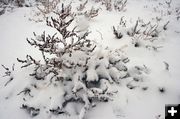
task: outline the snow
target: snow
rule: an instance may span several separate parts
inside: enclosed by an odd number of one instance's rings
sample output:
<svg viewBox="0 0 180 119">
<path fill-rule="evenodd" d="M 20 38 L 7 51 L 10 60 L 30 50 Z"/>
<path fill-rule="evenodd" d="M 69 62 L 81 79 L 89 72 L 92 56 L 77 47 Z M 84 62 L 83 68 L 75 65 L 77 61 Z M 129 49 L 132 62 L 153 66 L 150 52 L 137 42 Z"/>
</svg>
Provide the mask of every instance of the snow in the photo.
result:
<svg viewBox="0 0 180 119">
<path fill-rule="evenodd" d="M 125 11 L 118 12 L 114 10 L 110 11 L 105 10 L 105 7 L 99 3 L 94 4 L 94 0 L 88 2 L 86 9 L 90 10 L 92 6 L 95 8 L 100 8 L 98 16 L 91 19 L 87 18 L 84 16 L 77 16 L 75 26 L 78 26 L 77 30 L 87 31 L 91 31 L 87 39 L 91 39 L 98 46 L 96 51 L 88 55 L 81 52 L 76 52 L 72 54 L 72 58 L 66 55 L 63 56 L 65 66 L 69 66 L 71 63 L 78 64 L 86 64 L 84 62 L 89 55 L 92 55 L 88 63 L 87 77 L 87 81 L 91 82 L 96 81 L 100 81 L 100 88 L 93 88 L 87 89 L 81 81 L 85 74 L 82 73 L 82 69 L 75 68 L 72 72 L 64 68 L 62 72 L 62 77 L 71 77 L 73 74 L 73 84 L 68 81 L 61 83 L 52 80 L 52 85 L 49 84 L 49 80 L 39 81 L 28 75 L 34 70 L 31 66 L 21 70 L 21 64 L 17 62 L 16 58 L 23 59 L 28 54 L 39 60 L 42 60 L 42 55 L 37 49 L 32 47 L 27 43 L 26 38 L 33 38 L 33 32 L 40 34 L 44 31 L 51 34 L 55 32 L 54 30 L 45 25 L 45 21 L 39 22 L 30 21 L 29 19 L 35 19 L 39 17 L 43 20 L 42 16 L 34 16 L 36 9 L 35 7 L 29 7 L 15 8 L 11 11 L 6 11 L 4 15 L 0 15 L 0 63 L 10 68 L 11 69 L 12 64 L 15 63 L 15 69 L 12 73 L 13 80 L 8 83 L 7 86 L 4 86 L 9 79 L 9 77 L 0 77 L 0 119 L 8 119 L 12 118 L 23 119 L 31 119 L 32 117 L 24 110 L 20 109 L 21 105 L 27 103 L 23 100 L 28 100 L 27 105 L 40 108 L 40 114 L 32 118 L 35 119 L 55 119 L 59 118 L 68 119 L 76 119 L 85 117 L 85 119 L 97 119 L 101 118 L 106 119 L 165 119 L 164 108 L 165 104 L 173 104 L 180 103 L 180 72 L 180 52 L 179 54 L 180 46 L 180 29 L 179 20 L 177 20 L 177 14 L 176 9 L 180 8 L 180 0 L 173 0 L 170 8 L 166 5 L 164 0 L 128 0 Z M 158 30 L 160 29 L 159 37 L 153 42 L 140 39 L 140 47 L 134 47 L 132 38 L 126 34 L 126 31 L 134 27 L 137 19 L 142 19 L 147 24 L 150 20 L 153 25 L 158 23 Z M 71 116 L 67 114 L 61 115 L 54 115 L 47 110 L 52 109 L 56 109 L 62 104 L 64 92 L 70 92 L 72 91 L 83 90 L 76 95 L 80 95 L 86 101 L 84 106 L 74 102 L 67 105 L 66 110 L 70 110 Z M 95 104 L 96 106 L 87 111 L 83 108 L 89 108 L 87 96 L 92 97 L 96 94 L 101 94 L 108 87 L 106 95 L 113 94 L 110 101 L 97 103 Z M 117 39 L 113 33 L 113 26 L 117 27 L 122 17 L 126 22 L 126 27 L 118 27 L 119 31 L 123 33 L 123 37 L 121 39 Z M 25 94 L 16 95 L 24 89 L 32 87 L 30 94 L 34 96 L 34 98 L 28 95 L 22 96 Z M 79 5 L 80 1 L 73 0 L 73 10 Z M 0 76 L 4 75 L 5 70 L 2 66 L 0 69 Z M 169 21 L 170 21 L 167 26 L 167 30 L 163 31 L 163 25 Z M 169 70 L 166 70 L 165 62 L 169 63 Z M 152 46 L 162 46 L 155 51 Z M 165 91 L 163 94 L 159 91 L 162 87 Z M 71 2 L 63 0 L 67 5 Z M 118 85 L 113 83 L 114 80 L 119 83 Z M 156 19 L 161 18 L 161 20 L 157 23 Z M 108 63 L 115 64 L 115 67 Z M 99 80 L 98 76 L 104 79 Z M 146 45 L 151 46 L 146 49 Z M 38 90 L 37 90 L 34 86 L 38 86 Z M 87 90 L 88 94 L 83 91 Z M 172 12 L 169 15 L 168 11 Z M 124 78 L 129 75 L 130 77 Z"/>
</svg>

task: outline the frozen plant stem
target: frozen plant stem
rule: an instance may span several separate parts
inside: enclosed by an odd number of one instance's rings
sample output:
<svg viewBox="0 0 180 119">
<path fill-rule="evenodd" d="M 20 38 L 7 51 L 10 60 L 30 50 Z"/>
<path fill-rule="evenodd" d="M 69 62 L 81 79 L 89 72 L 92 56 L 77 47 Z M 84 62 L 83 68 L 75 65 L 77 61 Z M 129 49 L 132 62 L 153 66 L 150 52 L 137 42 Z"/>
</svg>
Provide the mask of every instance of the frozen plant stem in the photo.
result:
<svg viewBox="0 0 180 119">
<path fill-rule="evenodd" d="M 6 71 L 5 70 L 5 75 L 2 77 L 7 77 L 5 76 L 9 77 L 9 79 L 5 84 L 4 86 L 7 86 L 14 78 L 12 72 L 14 71 L 15 63 L 14 65 L 13 63 L 12 68 L 11 70 L 3 65 L 2 66 Z"/>
<path fill-rule="evenodd" d="M 163 27 L 164 30 L 167 30 L 167 25 L 168 25 L 170 21 L 168 21 Z"/>
<path fill-rule="evenodd" d="M 164 61 L 163 64 L 164 62 L 165 68 L 168 72 L 169 70 L 169 64 L 168 63 Z"/>
<path fill-rule="evenodd" d="M 119 32 L 113 25 L 113 34 L 117 37 L 115 38 L 120 39 L 124 36 L 120 33 L 122 32 Z"/>
</svg>

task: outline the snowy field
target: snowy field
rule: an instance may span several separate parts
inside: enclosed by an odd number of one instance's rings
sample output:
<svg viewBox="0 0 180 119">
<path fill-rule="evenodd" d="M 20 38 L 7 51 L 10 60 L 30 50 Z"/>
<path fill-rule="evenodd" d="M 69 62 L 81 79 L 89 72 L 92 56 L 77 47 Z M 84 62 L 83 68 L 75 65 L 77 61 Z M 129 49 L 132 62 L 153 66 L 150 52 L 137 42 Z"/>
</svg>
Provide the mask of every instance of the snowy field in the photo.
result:
<svg viewBox="0 0 180 119">
<path fill-rule="evenodd" d="M 3 64 L 0 68 L 0 119 L 94 119 L 165 119 L 165 104 L 176 104 L 180 103 L 180 13 L 180 0 L 128 0 L 124 3 L 115 2 L 120 1 L 124 2 L 126 0 L 87 0 L 60 0 L 55 8 L 47 13 L 42 12 L 43 6 L 38 2 L 38 9 L 35 2 L 29 2 L 33 5 L 29 7 L 18 7 L 14 4 L 4 5 L 6 8 L 1 7 L 0 11 L 4 9 L 5 13 L 0 16 L 0 64 Z M 95 47 L 91 50 L 83 49 L 85 45 L 77 47 L 82 50 L 67 49 L 62 56 L 56 55 L 55 51 L 50 51 L 44 48 L 47 59 L 43 57 L 42 53 L 37 45 L 36 47 L 30 45 L 36 42 L 30 41 L 34 37 L 33 32 L 39 35 L 44 33 L 52 35 L 57 32 L 61 40 L 64 36 L 54 28 L 46 25 L 46 17 L 51 21 L 50 17 L 55 18 L 57 15 L 53 11 L 57 11 L 62 9 L 62 3 L 64 3 L 64 7 L 70 5 L 73 19 L 68 29 L 72 29 L 76 26 L 75 31 L 81 36 L 88 31 L 89 35 L 86 38 L 92 42 Z M 31 57 L 26 57 L 27 55 L 32 57 L 38 61 L 41 60 L 44 68 L 46 63 L 55 57 L 62 60 L 64 64 L 61 68 L 54 66 L 59 71 L 57 76 L 51 72 L 44 77 L 45 69 L 37 74 L 30 76 L 36 67 L 41 65 L 34 63 Z M 63 102 L 67 98 L 66 94 L 77 98 L 77 100 L 70 100 L 63 109 Z M 59 82 L 59 77 L 61 71 L 63 72 L 61 78 L 65 78 Z M 94 82 L 101 82 L 99 86 L 95 86 Z M 22 69 L 22 65 L 31 65 Z M 89 11 L 93 10 L 98 12 L 94 14 Z M 116 5 L 123 9 L 115 9 Z M 62 46 L 58 45 L 58 53 Z M 68 76 L 70 81 L 65 81 Z M 118 39 L 116 33 L 121 36 Z M 108 9 L 109 4 L 113 5 Z M 25 60 L 24 64 L 20 63 Z M 38 38 L 42 36 L 34 36 Z M 81 8 L 84 4 L 84 8 Z"/>
</svg>

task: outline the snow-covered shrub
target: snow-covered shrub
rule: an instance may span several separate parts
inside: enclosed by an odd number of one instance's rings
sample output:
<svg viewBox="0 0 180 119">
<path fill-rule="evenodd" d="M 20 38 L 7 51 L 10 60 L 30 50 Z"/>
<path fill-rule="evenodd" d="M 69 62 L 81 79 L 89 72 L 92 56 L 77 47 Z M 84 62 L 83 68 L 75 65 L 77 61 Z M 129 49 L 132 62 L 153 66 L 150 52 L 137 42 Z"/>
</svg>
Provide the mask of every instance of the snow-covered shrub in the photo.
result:
<svg viewBox="0 0 180 119">
<path fill-rule="evenodd" d="M 139 18 L 136 21 L 134 26 L 133 24 L 130 28 L 127 23 L 127 22 L 128 21 L 123 18 L 125 17 L 121 17 L 120 23 L 115 27 L 114 25 L 113 28 L 113 33 L 117 39 L 121 39 L 122 37 L 126 35 L 132 39 L 132 43 L 134 46 L 135 47 L 142 47 L 146 48 L 150 50 L 158 51 L 159 48 L 161 48 L 163 47 L 156 44 L 154 43 L 157 41 L 160 39 L 161 39 L 161 34 L 163 34 L 167 29 L 168 31 L 168 23 L 169 25 L 170 21 L 165 22 L 161 22 L 156 19 L 155 23 L 153 20 L 148 22 L 144 22 L 144 20 Z"/>
<path fill-rule="evenodd" d="M 63 114 L 68 114 L 68 110 L 66 110 L 66 106 L 70 103 L 74 102 L 84 106 L 79 110 L 79 118 L 82 119 L 84 118 L 86 112 L 90 109 L 95 106 L 98 101 L 105 102 L 112 100 L 111 96 L 116 92 L 112 90 L 111 84 L 116 83 L 120 83 L 120 80 L 128 76 L 127 68 L 125 65 L 128 59 L 122 55 L 120 56 L 116 55 L 112 53 L 106 57 L 100 57 L 96 51 L 94 46 L 90 42 L 86 43 L 86 39 L 84 42 L 78 41 L 72 44 L 68 45 L 69 49 L 63 48 L 63 50 L 60 47 L 59 50 L 64 52 L 56 52 L 59 48 L 53 50 L 46 47 L 45 43 L 41 46 L 40 44 L 34 45 L 44 52 L 52 53 L 57 56 L 52 58 L 47 58 L 43 56 L 45 61 L 44 63 L 37 61 L 27 54 L 27 60 L 22 60 L 18 59 L 18 61 L 26 65 L 21 66 L 26 67 L 32 65 L 34 66 L 34 71 L 29 75 L 34 77 L 34 80 L 40 80 L 40 82 L 37 82 L 35 88 L 37 90 L 39 89 L 38 85 L 43 85 L 44 80 L 45 81 L 49 82 L 48 86 L 54 86 L 55 89 L 59 84 L 64 92 L 61 104 L 53 107 L 49 110 L 51 113 L 56 115 Z M 31 95 L 29 90 L 23 90 L 24 93 L 29 92 L 25 94 Z M 36 110 L 34 115 L 34 110 L 32 110 L 34 117 L 36 114 Z M 49 47 L 53 47 L 50 43 Z M 28 107 L 27 111 L 30 112 Z M 44 37 L 42 36 L 42 42 Z M 72 50 L 71 47 L 75 47 Z M 29 96 L 33 98 L 35 96 Z M 37 109 L 34 106 L 33 109 Z M 50 40 L 46 42 L 51 42 Z M 42 46 L 45 46 L 43 49 Z M 38 112 L 39 114 L 39 109 Z"/>
<path fill-rule="evenodd" d="M 121 39 L 123 36 L 124 34 L 125 36 L 126 28 L 126 20 L 122 19 L 124 18 L 122 16 L 119 24 L 116 29 L 114 25 L 113 28 L 113 33 L 117 39 Z"/>
<path fill-rule="evenodd" d="M 112 88 L 121 83 L 121 79 L 132 79 L 137 81 L 143 81 L 143 77 L 146 72 L 146 67 L 139 67 L 137 66 L 129 69 L 126 65 L 129 61 L 128 57 L 125 56 L 120 49 L 115 50 L 111 51 L 110 49 L 103 49 L 88 38 L 90 32 L 80 33 L 76 31 L 76 27 L 72 27 L 75 18 L 71 15 L 71 11 L 66 10 L 62 9 L 61 11 L 57 13 L 57 19 L 55 16 L 47 19 L 47 26 L 51 27 L 57 31 L 54 35 L 50 35 L 45 32 L 39 35 L 33 33 L 35 38 L 27 39 L 27 42 L 32 46 L 38 49 L 42 54 L 42 61 L 35 59 L 31 55 L 27 55 L 25 60 L 17 58 L 18 62 L 23 64 L 21 68 L 31 67 L 33 71 L 29 74 L 32 78 L 30 79 L 33 80 L 30 84 L 25 86 L 17 95 L 21 97 L 24 101 L 22 104 L 21 109 L 25 110 L 31 117 L 38 116 L 42 110 L 46 110 L 49 114 L 54 115 L 61 115 L 59 114 L 71 115 L 71 111 L 68 107 L 70 104 L 75 103 L 81 107 L 76 109 L 80 119 L 84 119 L 86 114 L 91 108 L 95 107 L 98 102 L 105 102 L 113 100 L 112 96 L 118 92 Z M 33 102 L 32 100 L 38 96 L 38 91 L 43 90 L 47 90 L 51 88 L 63 93 L 57 93 L 48 97 L 52 100 L 52 104 L 43 109 L 43 105 L 40 106 Z M 128 83 L 127 86 L 130 89 L 137 87 L 138 83 Z"/>
<path fill-rule="evenodd" d="M 91 40 L 87 39 L 89 32 L 79 35 L 76 31 L 76 27 L 70 30 L 69 25 L 75 20 L 68 14 L 64 14 L 65 10 L 58 13 L 58 18 L 47 19 L 47 25 L 59 31 L 53 35 L 49 35 L 44 32 L 40 36 L 34 33 L 35 39 L 27 39 L 28 43 L 32 46 L 36 47 L 42 52 L 42 56 L 44 61 L 39 61 L 35 59 L 31 56 L 27 55 L 25 60 L 16 59 L 23 64 L 22 68 L 33 66 L 34 68 L 33 72 L 30 74 L 37 82 L 27 88 L 23 89 L 18 95 L 25 94 L 23 95 L 29 94 L 30 98 L 34 98 L 34 95 L 30 94 L 31 90 L 30 88 L 39 89 L 39 85 L 45 85 L 44 81 L 48 82 L 46 86 L 54 86 L 55 89 L 59 85 L 63 91 L 62 99 L 60 104 L 53 107 L 48 111 L 52 113 L 57 115 L 62 114 L 68 114 L 68 110 L 66 110 L 66 106 L 70 103 L 74 102 L 83 105 L 79 112 L 79 118 L 82 119 L 84 118 L 85 114 L 90 108 L 94 107 L 96 102 L 106 102 L 113 99 L 110 97 L 117 91 L 112 91 L 111 86 L 114 83 L 120 84 L 120 80 L 128 76 L 128 69 L 125 64 L 129 61 L 128 58 L 123 55 L 118 51 L 113 51 L 107 50 L 107 53 L 102 54 L 96 49 L 96 45 Z M 29 104 L 23 104 L 21 109 L 24 109 L 33 116 L 39 115 L 40 109 L 30 106 L 26 106 Z M 54 57 L 48 57 L 49 55 Z"/>
<path fill-rule="evenodd" d="M 127 34 L 132 37 L 133 36 L 136 34 L 139 34 L 140 33 L 140 29 L 138 29 L 139 25 L 138 27 L 139 21 L 137 19 L 135 26 L 134 26 L 130 29 L 127 31 Z"/>
<path fill-rule="evenodd" d="M 167 26 L 169 22 L 169 21 L 162 26 L 159 25 L 161 24 L 155 23 L 154 24 L 150 22 L 146 23 L 145 24 L 142 20 L 138 20 L 137 19 L 136 24 L 132 29 L 127 32 L 130 37 L 132 37 L 132 41 L 135 47 L 139 47 L 141 46 L 145 47 L 149 49 L 149 48 L 155 50 L 156 52 L 158 48 L 161 48 L 161 46 L 155 46 L 154 47 L 153 42 L 159 39 L 160 33 L 161 32 L 167 30 Z"/>
<path fill-rule="evenodd" d="M 131 37 L 132 37 L 132 43 L 133 43 L 135 47 L 144 47 L 149 49 L 153 49 L 153 50 L 157 51 L 158 48 L 161 48 L 161 46 L 154 46 L 153 43 L 155 40 L 158 40 L 159 34 L 161 32 L 158 25 L 156 24 L 152 25 L 151 22 L 149 22 L 146 24 L 143 23 L 143 24 L 138 21 L 137 21 L 135 26 L 126 33 Z M 166 29 L 166 26 L 164 26 L 164 29 Z"/>
<path fill-rule="evenodd" d="M 38 107 L 37 109 L 33 107 L 30 107 L 27 105 L 22 104 L 21 110 L 22 109 L 23 109 L 27 111 L 27 113 L 29 113 L 31 117 L 37 116 L 39 114 L 40 110 Z"/>
<path fill-rule="evenodd" d="M 117 39 L 121 39 L 123 36 L 123 35 L 120 30 L 118 26 L 117 30 L 113 25 L 113 34 L 115 35 Z"/>
</svg>

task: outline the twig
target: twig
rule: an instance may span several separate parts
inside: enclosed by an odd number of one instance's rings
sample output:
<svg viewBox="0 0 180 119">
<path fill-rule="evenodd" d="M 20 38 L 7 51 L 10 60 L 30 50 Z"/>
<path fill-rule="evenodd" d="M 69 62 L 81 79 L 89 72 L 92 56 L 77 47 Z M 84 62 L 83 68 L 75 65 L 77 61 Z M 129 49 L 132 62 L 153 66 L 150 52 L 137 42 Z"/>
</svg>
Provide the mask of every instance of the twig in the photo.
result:
<svg viewBox="0 0 180 119">
<path fill-rule="evenodd" d="M 163 27 L 164 30 L 167 30 L 167 25 L 168 25 L 170 21 L 168 21 Z"/>
<path fill-rule="evenodd" d="M 163 61 L 163 63 L 165 64 L 165 68 L 168 72 L 169 70 L 169 64 L 167 62 Z"/>
<path fill-rule="evenodd" d="M 165 2 L 168 6 L 170 9 L 172 1 L 172 0 L 168 1 L 165 1 Z"/>
<path fill-rule="evenodd" d="M 9 78 L 9 79 L 5 84 L 4 86 L 8 86 L 6 85 L 9 84 L 14 78 L 12 74 L 13 70 L 14 72 L 15 63 L 14 65 L 13 63 L 12 68 L 11 70 L 3 65 L 2 66 L 6 71 L 4 76 L 2 77 L 4 77 L 8 76 Z"/>
<path fill-rule="evenodd" d="M 17 94 L 17 95 L 21 95 L 19 94 L 24 93 L 24 95 L 28 95 L 27 94 L 31 97 L 34 97 L 30 94 L 31 90 L 29 88 L 25 88 L 25 89 Z"/>
</svg>

